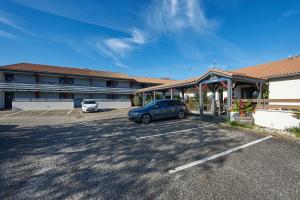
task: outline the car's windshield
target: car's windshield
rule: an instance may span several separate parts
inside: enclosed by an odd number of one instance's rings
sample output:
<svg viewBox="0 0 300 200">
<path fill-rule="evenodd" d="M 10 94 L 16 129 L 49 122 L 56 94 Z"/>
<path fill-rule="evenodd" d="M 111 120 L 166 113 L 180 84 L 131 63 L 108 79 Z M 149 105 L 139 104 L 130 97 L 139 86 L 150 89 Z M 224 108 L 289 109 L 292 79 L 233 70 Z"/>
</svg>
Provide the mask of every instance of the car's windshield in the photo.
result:
<svg viewBox="0 0 300 200">
<path fill-rule="evenodd" d="M 149 103 L 144 106 L 146 107 L 152 107 L 156 105 L 156 101 L 153 101 L 149 102 Z"/>
<path fill-rule="evenodd" d="M 94 101 L 84 101 L 84 104 L 96 104 L 96 102 Z"/>
</svg>

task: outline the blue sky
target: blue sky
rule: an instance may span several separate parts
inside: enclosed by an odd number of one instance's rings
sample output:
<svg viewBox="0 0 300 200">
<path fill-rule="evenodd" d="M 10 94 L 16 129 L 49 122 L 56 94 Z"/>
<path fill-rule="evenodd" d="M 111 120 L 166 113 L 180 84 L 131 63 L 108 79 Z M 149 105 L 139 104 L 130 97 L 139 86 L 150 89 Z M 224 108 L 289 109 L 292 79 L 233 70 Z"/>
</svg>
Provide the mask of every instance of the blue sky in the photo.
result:
<svg viewBox="0 0 300 200">
<path fill-rule="evenodd" d="M 76 67 L 123 72 L 132 75 L 137 75 L 153 77 L 168 77 L 174 79 L 183 79 L 199 75 L 212 67 L 215 58 L 216 67 L 228 70 L 285 58 L 289 55 L 300 55 L 300 1 L 294 0 L 253 0 L 249 1 L 235 0 L 131 0 L 71 0 L 0 0 L 0 65 L 24 62 Z"/>
</svg>

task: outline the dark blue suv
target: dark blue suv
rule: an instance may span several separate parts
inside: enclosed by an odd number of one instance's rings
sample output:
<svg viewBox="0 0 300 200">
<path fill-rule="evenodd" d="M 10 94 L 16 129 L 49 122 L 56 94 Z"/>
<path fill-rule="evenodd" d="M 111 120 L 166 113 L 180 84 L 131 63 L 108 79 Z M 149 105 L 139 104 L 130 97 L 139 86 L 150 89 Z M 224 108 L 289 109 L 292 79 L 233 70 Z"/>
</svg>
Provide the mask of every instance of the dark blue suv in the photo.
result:
<svg viewBox="0 0 300 200">
<path fill-rule="evenodd" d="M 179 119 L 182 119 L 186 117 L 187 111 L 185 104 L 178 100 L 155 100 L 157 101 L 152 101 L 146 105 L 142 107 L 133 109 L 128 112 L 128 116 L 130 120 L 147 124 L 154 120 L 167 118 L 176 117 Z"/>
</svg>

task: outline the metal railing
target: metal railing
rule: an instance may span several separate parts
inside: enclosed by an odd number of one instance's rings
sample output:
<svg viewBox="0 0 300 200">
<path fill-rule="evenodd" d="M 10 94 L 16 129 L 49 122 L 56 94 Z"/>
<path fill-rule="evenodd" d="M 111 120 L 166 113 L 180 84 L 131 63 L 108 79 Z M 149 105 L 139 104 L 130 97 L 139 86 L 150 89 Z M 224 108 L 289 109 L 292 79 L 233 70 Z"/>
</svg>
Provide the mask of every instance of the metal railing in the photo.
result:
<svg viewBox="0 0 300 200">
<path fill-rule="evenodd" d="M 120 88 L 102 87 L 88 86 L 68 85 L 56 84 L 58 85 L 52 84 L 33 84 L 9 82 L 0 82 L 0 89 L 4 89 L 14 91 L 33 91 L 54 92 L 59 92 L 80 93 L 100 93 L 121 94 L 132 94 L 134 93 L 136 89 L 130 88 Z"/>
<path fill-rule="evenodd" d="M 51 98 L 14 98 L 13 101 L 16 102 L 73 102 L 73 99 L 67 99 Z"/>
</svg>

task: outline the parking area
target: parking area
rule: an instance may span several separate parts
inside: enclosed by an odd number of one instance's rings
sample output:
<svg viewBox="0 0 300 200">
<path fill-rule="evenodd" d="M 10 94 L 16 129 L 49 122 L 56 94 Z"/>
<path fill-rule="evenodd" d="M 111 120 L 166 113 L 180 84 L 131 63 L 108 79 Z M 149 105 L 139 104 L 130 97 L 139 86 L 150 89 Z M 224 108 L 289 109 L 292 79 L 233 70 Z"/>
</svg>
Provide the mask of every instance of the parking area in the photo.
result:
<svg viewBox="0 0 300 200">
<path fill-rule="evenodd" d="M 218 124 L 187 119 L 179 121 L 175 119 L 155 122 L 147 125 L 129 122 L 125 116 L 127 111 L 110 111 L 115 113 L 107 118 L 93 118 L 93 120 L 57 124 L 21 126 L 12 124 L 0 124 L 0 199 L 98 199 L 299 199 L 300 193 L 300 149 L 298 141 L 286 140 L 276 138 L 238 130 L 225 128 Z"/>
</svg>

